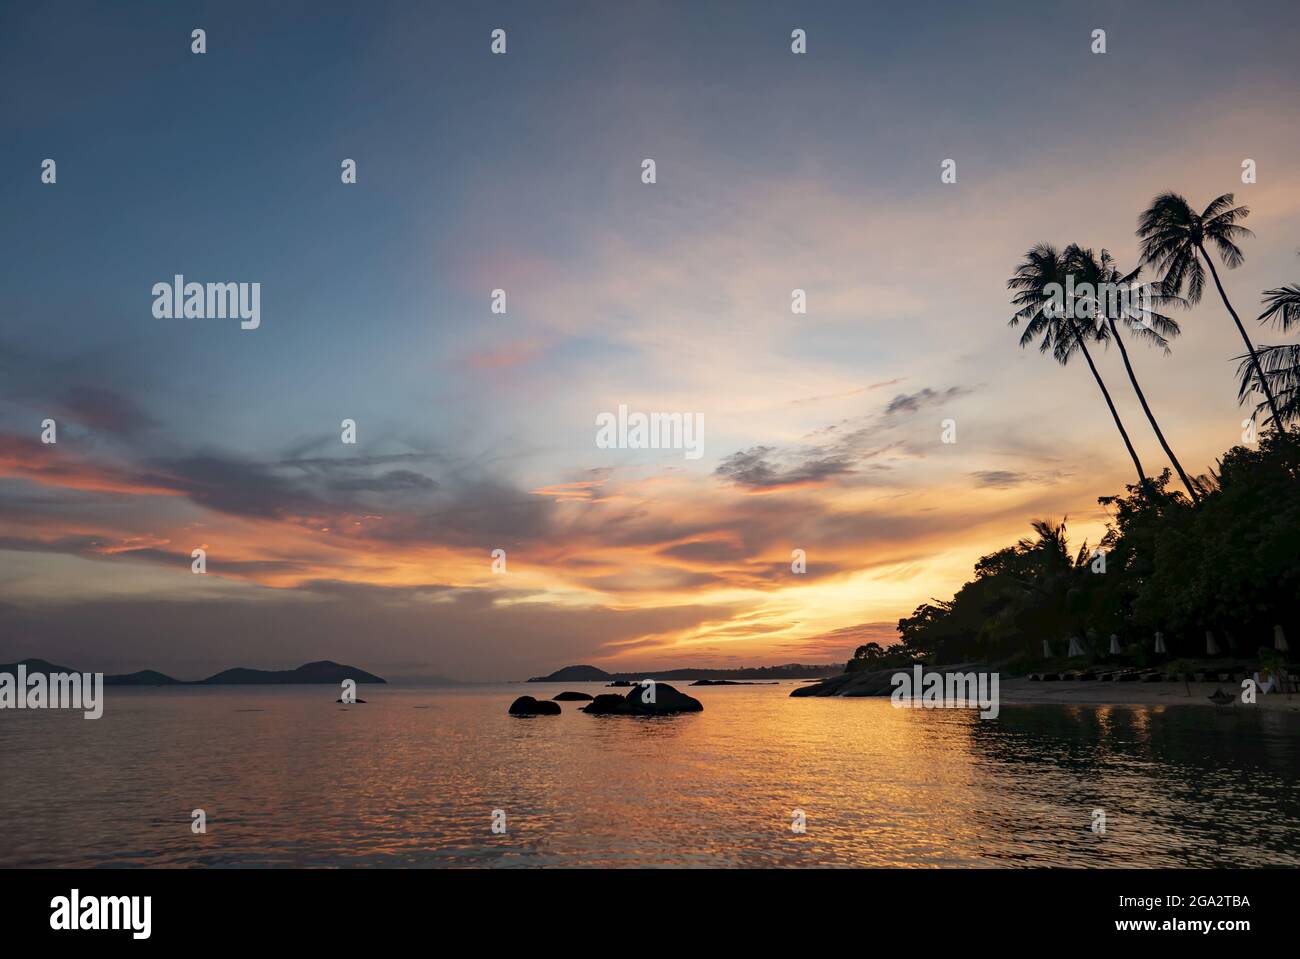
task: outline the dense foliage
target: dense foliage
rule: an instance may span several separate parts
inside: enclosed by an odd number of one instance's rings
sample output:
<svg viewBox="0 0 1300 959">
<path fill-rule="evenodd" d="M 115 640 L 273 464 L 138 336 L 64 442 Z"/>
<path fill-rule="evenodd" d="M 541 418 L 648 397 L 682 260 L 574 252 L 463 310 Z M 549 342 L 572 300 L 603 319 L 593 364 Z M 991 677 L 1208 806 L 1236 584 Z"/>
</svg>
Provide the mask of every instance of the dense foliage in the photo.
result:
<svg viewBox="0 0 1300 959">
<path fill-rule="evenodd" d="M 1064 522 L 1035 521 L 1034 536 L 979 559 L 972 578 L 951 600 L 926 602 L 897 624 L 903 643 L 888 649 L 861 647 L 849 669 L 888 668 L 913 659 L 941 663 L 968 660 L 998 661 L 1041 658 L 1044 638 L 1057 656 L 1065 652 L 1069 637 L 1076 637 L 1092 657 L 1105 658 L 1114 633 L 1131 654 L 1148 657 L 1156 630 L 1163 632 L 1170 657 L 1205 655 L 1205 630 L 1213 630 L 1223 653 L 1253 656 L 1272 643 L 1274 625 L 1282 625 L 1294 641 L 1300 622 L 1300 434 L 1269 432 L 1256 447 L 1238 446 L 1226 453 L 1196 506 L 1180 491 L 1169 491 L 1169 473 L 1128 488 L 1125 495 L 1100 498 L 1113 516 L 1103 542 L 1070 552 Z"/>
</svg>

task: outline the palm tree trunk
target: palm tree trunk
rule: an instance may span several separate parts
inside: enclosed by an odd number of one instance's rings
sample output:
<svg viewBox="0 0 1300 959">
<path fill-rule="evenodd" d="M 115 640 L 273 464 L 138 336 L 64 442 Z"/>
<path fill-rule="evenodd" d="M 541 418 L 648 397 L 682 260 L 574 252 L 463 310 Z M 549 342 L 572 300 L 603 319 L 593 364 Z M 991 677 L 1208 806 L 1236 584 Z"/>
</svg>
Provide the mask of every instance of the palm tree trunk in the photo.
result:
<svg viewBox="0 0 1300 959">
<path fill-rule="evenodd" d="M 1144 486 L 1147 481 L 1147 476 L 1122 422 L 1111 397 L 1087 349 L 1085 341 L 1079 331 L 1077 323 L 1072 323 L 1072 327 L 1075 333 L 1078 343 L 1110 410 L 1111 414 L 1128 450 L 1138 474 L 1139 486 Z"/>
<path fill-rule="evenodd" d="M 1107 317 L 1112 334 L 1119 347 L 1128 376 L 1143 409 L 1162 447 L 1178 474 L 1194 503 L 1199 503 L 1199 497 L 1197 492 L 1165 438 L 1149 406 L 1133 370 L 1124 342 L 1113 318 Z"/>
<path fill-rule="evenodd" d="M 1261 368 L 1256 351 L 1240 319 L 1227 297 L 1212 260 L 1203 246 L 1197 246 L 1209 266 L 1217 288 L 1224 303 L 1236 325 L 1249 353 L 1259 385 L 1265 396 L 1272 414 L 1273 425 L 1276 431 L 1282 432 L 1282 420 L 1274 397 Z"/>
</svg>

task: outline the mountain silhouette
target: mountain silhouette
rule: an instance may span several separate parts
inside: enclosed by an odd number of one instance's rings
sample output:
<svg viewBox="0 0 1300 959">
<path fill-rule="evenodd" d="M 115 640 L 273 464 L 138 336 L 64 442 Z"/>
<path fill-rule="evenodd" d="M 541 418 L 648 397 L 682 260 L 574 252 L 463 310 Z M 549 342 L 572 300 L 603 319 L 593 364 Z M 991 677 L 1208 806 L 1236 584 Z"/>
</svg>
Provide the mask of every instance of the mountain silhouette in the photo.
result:
<svg viewBox="0 0 1300 959">
<path fill-rule="evenodd" d="M 387 680 L 355 667 L 330 661 L 315 661 L 290 670 L 263 670 L 240 667 L 228 669 L 201 680 L 191 681 L 178 680 L 160 672 L 148 669 L 126 674 L 106 674 L 103 681 L 105 686 L 238 685 L 338 684 L 349 678 L 360 684 L 385 684 Z M 19 665 L 23 665 L 29 675 L 37 673 L 70 673 L 79 671 L 36 658 L 27 658 L 16 663 L 0 665 L 0 672 L 15 673 Z"/>
</svg>

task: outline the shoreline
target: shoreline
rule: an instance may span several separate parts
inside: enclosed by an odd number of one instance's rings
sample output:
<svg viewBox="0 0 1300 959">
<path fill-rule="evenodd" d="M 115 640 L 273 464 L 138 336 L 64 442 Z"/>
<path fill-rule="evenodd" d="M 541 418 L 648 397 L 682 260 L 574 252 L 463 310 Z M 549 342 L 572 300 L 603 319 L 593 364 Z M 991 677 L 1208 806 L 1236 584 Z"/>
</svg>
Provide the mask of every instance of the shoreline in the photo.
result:
<svg viewBox="0 0 1300 959">
<path fill-rule="evenodd" d="M 1300 712 L 1300 694 L 1258 692 L 1254 705 L 1240 702 L 1240 682 L 1159 682 L 1067 681 L 1047 682 L 1031 680 L 1026 677 L 1003 677 L 999 683 L 999 699 L 1002 706 L 1014 705 L 1165 706 L 1200 706 L 1227 711 L 1231 709 L 1266 709 L 1271 711 Z M 1230 705 L 1218 706 L 1207 698 L 1217 689 L 1234 694 L 1236 698 Z M 1186 694 L 1190 685 L 1191 695 Z"/>
<path fill-rule="evenodd" d="M 1256 691 L 1256 702 L 1249 704 L 1241 702 L 1241 678 L 1189 682 L 1163 678 L 1159 681 L 1095 679 L 1059 679 L 1048 681 L 1025 675 L 1004 674 L 986 664 L 973 662 L 926 668 L 926 675 L 960 674 L 985 676 L 992 674 L 998 677 L 996 697 L 999 706 L 1038 705 L 1132 706 L 1198 706 L 1219 709 L 1263 709 L 1273 712 L 1300 712 L 1300 692 L 1293 693 Z M 894 694 L 899 669 L 883 669 L 843 674 L 811 686 L 796 687 L 790 694 L 793 698 L 887 698 Z M 1209 698 L 1218 690 L 1234 697 L 1228 704 L 1217 704 Z"/>
</svg>

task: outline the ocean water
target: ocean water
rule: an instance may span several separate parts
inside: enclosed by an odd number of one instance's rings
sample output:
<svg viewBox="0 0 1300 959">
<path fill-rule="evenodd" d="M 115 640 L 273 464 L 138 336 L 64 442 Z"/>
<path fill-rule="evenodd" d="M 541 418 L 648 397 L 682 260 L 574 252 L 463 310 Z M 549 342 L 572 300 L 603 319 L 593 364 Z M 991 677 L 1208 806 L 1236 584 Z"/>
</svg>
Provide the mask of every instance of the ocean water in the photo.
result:
<svg viewBox="0 0 1300 959">
<path fill-rule="evenodd" d="M 560 717 L 514 718 L 506 707 L 520 693 L 548 697 L 566 688 L 602 692 L 597 684 L 541 684 L 446 688 L 360 687 L 366 705 L 339 706 L 335 687 L 108 688 L 104 718 L 87 722 L 78 712 L 0 712 L 0 866 L 909 866 L 1193 866 L 1300 865 L 1300 716 L 1209 708 L 1004 706 L 998 720 L 980 721 L 972 711 L 895 709 L 884 699 L 790 699 L 791 682 L 775 686 L 690 688 L 706 707 L 703 713 L 651 719 L 588 716 L 567 702 Z M 206 810 L 207 834 L 191 832 L 191 810 Z M 492 834 L 493 810 L 504 810 L 506 834 Z M 1105 834 L 1093 832 L 1094 809 L 1106 813 Z M 792 831 L 795 809 L 804 811 L 806 832 Z"/>
</svg>

